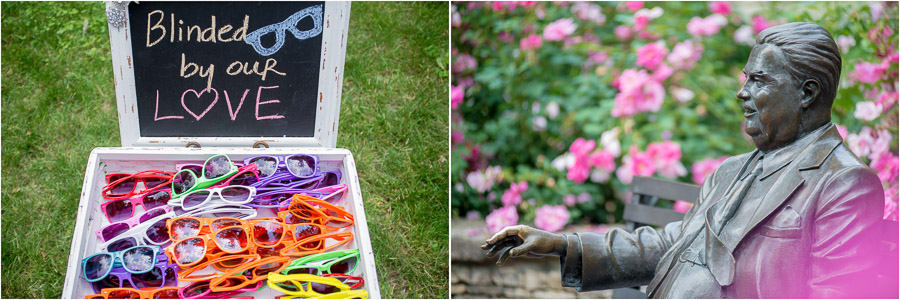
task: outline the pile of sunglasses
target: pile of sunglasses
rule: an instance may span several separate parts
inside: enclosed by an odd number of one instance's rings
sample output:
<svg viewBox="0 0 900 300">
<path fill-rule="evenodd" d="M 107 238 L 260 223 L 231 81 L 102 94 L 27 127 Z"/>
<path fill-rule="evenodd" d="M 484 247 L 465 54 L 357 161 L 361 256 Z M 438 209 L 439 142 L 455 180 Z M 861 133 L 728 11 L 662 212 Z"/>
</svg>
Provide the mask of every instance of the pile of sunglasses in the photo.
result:
<svg viewBox="0 0 900 300">
<path fill-rule="evenodd" d="M 131 174 L 119 173 L 107 175 L 101 210 L 109 223 L 95 232 L 102 252 L 91 255 L 82 261 L 83 276 L 93 287 L 95 294 L 86 296 L 90 299 L 111 298 L 171 299 L 178 298 L 194 299 L 239 297 L 241 293 L 256 291 L 268 286 L 285 294 L 282 298 L 367 298 L 362 277 L 352 275 L 359 261 L 359 249 L 338 250 L 353 239 L 352 228 L 355 217 L 339 205 L 348 193 L 348 187 L 340 183 L 341 173 L 337 171 L 321 172 L 318 156 L 295 154 L 284 156 L 256 155 L 236 164 L 226 155 L 214 155 L 201 164 L 184 163 L 175 166 L 176 172 L 150 170 Z M 178 281 L 190 282 L 179 288 Z"/>
</svg>

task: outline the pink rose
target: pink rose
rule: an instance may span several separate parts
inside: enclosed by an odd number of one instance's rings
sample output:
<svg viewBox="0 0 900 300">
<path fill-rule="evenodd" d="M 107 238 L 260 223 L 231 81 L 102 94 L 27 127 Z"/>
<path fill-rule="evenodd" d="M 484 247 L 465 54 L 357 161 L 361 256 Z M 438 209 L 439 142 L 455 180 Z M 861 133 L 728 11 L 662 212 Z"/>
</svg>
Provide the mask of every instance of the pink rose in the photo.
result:
<svg viewBox="0 0 900 300">
<path fill-rule="evenodd" d="M 567 209 L 562 205 L 554 205 L 556 206 L 545 205 L 535 211 L 535 226 L 539 229 L 551 232 L 555 232 L 563 228 L 568 222 L 570 215 Z"/>
<path fill-rule="evenodd" d="M 643 1 L 628 1 L 626 2 L 626 6 L 631 12 L 635 12 L 643 8 Z"/>
<path fill-rule="evenodd" d="M 590 172 L 591 168 L 589 162 L 585 156 L 575 156 L 575 163 L 567 168 L 567 178 L 579 184 L 583 183 L 590 176 Z"/>
<path fill-rule="evenodd" d="M 460 144 L 460 143 L 464 142 L 464 135 L 463 131 L 459 130 L 452 130 L 451 135 L 451 140 L 453 144 Z"/>
<path fill-rule="evenodd" d="M 636 64 L 644 67 L 651 70 L 655 70 L 663 60 L 668 53 L 668 49 L 660 42 L 655 42 L 653 43 L 649 43 L 641 47 L 636 50 L 637 56 Z"/>
<path fill-rule="evenodd" d="M 535 34 L 533 34 L 529 36 L 520 40 L 520 48 L 523 52 L 524 51 L 535 49 L 539 49 L 542 45 L 542 41 L 540 36 Z"/>
<path fill-rule="evenodd" d="M 744 44 L 751 45 L 755 44 L 755 40 L 753 38 L 753 28 L 747 25 L 742 25 L 735 31 L 734 36 L 734 40 L 735 42 Z"/>
<path fill-rule="evenodd" d="M 692 203 L 685 201 L 677 200 L 679 201 L 676 201 L 672 209 L 678 212 L 685 213 L 694 205 Z"/>
<path fill-rule="evenodd" d="M 600 168 L 608 172 L 615 170 L 615 157 L 609 152 L 605 150 L 601 150 L 596 152 L 595 152 L 588 157 L 589 162 L 592 166 Z"/>
<path fill-rule="evenodd" d="M 585 192 L 582 193 L 577 196 L 577 202 L 580 203 L 586 203 L 590 201 L 591 201 L 591 196 L 589 193 Z"/>
<path fill-rule="evenodd" d="M 505 206 L 505 207 L 497 209 L 491 212 L 486 218 L 486 224 L 488 228 L 491 233 L 495 233 L 508 226 L 516 225 L 518 221 L 518 215 L 516 210 L 514 206 Z"/>
<path fill-rule="evenodd" d="M 719 32 L 722 26 L 727 25 L 727 19 L 723 16 L 718 14 L 714 14 L 704 18 L 696 17 L 692 18 L 687 25 L 687 29 L 690 34 L 697 37 L 702 36 L 710 36 Z"/>
<path fill-rule="evenodd" d="M 856 45 L 856 42 L 854 38 L 849 36 L 843 35 L 842 35 L 838 37 L 837 42 L 841 52 L 842 53 L 846 54 L 850 49 L 852 47 Z"/>
<path fill-rule="evenodd" d="M 898 173 L 900 170 L 898 167 L 900 163 L 900 157 L 895 156 L 889 151 L 884 151 L 872 160 L 870 164 L 870 167 L 876 170 L 878 176 L 883 182 L 888 183 L 894 182 L 898 180 Z"/>
<path fill-rule="evenodd" d="M 655 168 L 661 176 L 672 178 L 682 176 L 686 174 L 686 170 L 679 160 L 682 155 L 679 144 L 671 141 L 666 141 L 664 142 L 656 142 L 649 144 L 646 152 L 653 160 Z"/>
<path fill-rule="evenodd" d="M 456 86 L 451 86 L 451 106 L 453 109 L 457 109 L 457 108 L 464 100 L 464 93 L 463 89 Z"/>
<path fill-rule="evenodd" d="M 723 156 L 719 158 L 706 158 L 697 162 L 692 165 L 692 178 L 694 182 L 699 185 L 702 185 L 706 177 L 714 172 L 717 167 L 729 157 Z"/>
<path fill-rule="evenodd" d="M 573 34 L 577 27 L 571 18 L 564 18 L 553 22 L 547 26 L 544 30 L 543 35 L 544 39 L 551 41 L 561 41 L 572 34 Z"/>
<path fill-rule="evenodd" d="M 577 202 L 577 200 L 576 195 L 572 194 L 568 194 L 568 195 L 563 196 L 563 201 L 565 205 L 570 207 L 574 206 Z"/>
<path fill-rule="evenodd" d="M 881 130 L 871 132 L 873 141 L 870 145 L 870 149 L 871 153 L 868 156 L 870 160 L 874 160 L 884 152 L 888 152 L 890 148 L 893 137 L 888 129 L 879 129 Z"/>
<path fill-rule="evenodd" d="M 875 142 L 872 133 L 871 128 L 867 127 L 863 127 L 858 134 L 852 133 L 847 135 L 846 141 L 847 145 L 854 154 L 861 158 L 867 156 L 870 152 L 871 145 Z"/>
<path fill-rule="evenodd" d="M 715 1 L 709 3 L 708 6 L 711 12 L 719 14 L 726 16 L 730 14 L 732 10 L 730 3 L 721 1 Z"/>
<path fill-rule="evenodd" d="M 674 73 L 674 69 L 668 66 L 667 64 L 663 63 L 654 71 L 651 77 L 655 82 L 662 82 L 664 81 Z"/>
<path fill-rule="evenodd" d="M 619 40 L 622 41 L 626 41 L 630 39 L 632 35 L 631 27 L 623 25 L 621 25 L 614 28 L 614 33 Z"/>
<path fill-rule="evenodd" d="M 622 166 L 619 167 L 616 172 L 618 178 L 625 184 L 630 184 L 633 179 L 633 176 L 637 175 L 644 176 L 651 176 L 655 171 L 654 162 L 652 157 L 650 154 L 643 152 L 638 152 L 636 146 L 633 145 L 629 150 L 629 154 L 622 158 Z"/>
<path fill-rule="evenodd" d="M 898 93 L 899 92 L 895 91 L 890 93 L 884 92 L 883 92 L 875 102 L 877 105 L 881 105 L 885 112 L 895 103 L 898 101 Z"/>
<path fill-rule="evenodd" d="M 856 103 L 856 109 L 854 113 L 855 118 L 867 121 L 871 121 L 880 116 L 883 110 L 882 106 L 871 101 L 864 101 Z"/>
<path fill-rule="evenodd" d="M 586 156 L 590 152 L 596 147 L 596 141 L 592 140 L 586 140 L 583 138 L 578 138 L 570 145 L 569 151 L 578 156 Z"/>
<path fill-rule="evenodd" d="M 696 95 L 691 90 L 684 88 L 679 87 L 675 87 L 671 89 L 671 93 L 673 97 L 674 98 L 678 101 L 683 103 L 688 101 L 692 99 Z"/>
<path fill-rule="evenodd" d="M 612 117 L 628 117 L 644 111 L 658 111 L 664 101 L 665 90 L 660 83 L 656 81 L 644 70 L 627 69 L 616 79 L 620 93 L 616 95 L 613 109 L 611 113 Z"/>
<path fill-rule="evenodd" d="M 862 62 L 855 65 L 853 73 L 851 73 L 850 77 L 855 80 L 860 82 L 867 83 L 874 83 L 881 79 L 888 67 L 883 64 L 875 64 L 866 62 Z"/>
<path fill-rule="evenodd" d="M 668 55 L 667 60 L 674 68 L 684 70 L 691 69 L 700 58 L 704 50 L 702 44 L 698 43 L 695 44 L 692 40 L 686 40 L 673 46 L 672 52 Z"/>
<path fill-rule="evenodd" d="M 605 24 L 606 18 L 602 13 L 602 9 L 599 5 L 586 2 L 577 2 L 572 6 L 572 10 L 578 19 L 584 21 L 589 21 L 599 25 Z"/>
<path fill-rule="evenodd" d="M 523 181 L 517 184 L 513 182 L 507 190 L 506 190 L 501 198 L 502 203 L 506 206 L 517 205 L 522 202 L 521 193 L 525 191 L 528 187 L 527 182 Z"/>
<path fill-rule="evenodd" d="M 759 34 L 762 31 L 773 25 L 769 24 L 768 20 L 764 17 L 760 15 L 757 15 L 752 18 L 752 24 L 755 34 Z"/>
<path fill-rule="evenodd" d="M 456 73 L 461 73 L 468 70 L 473 70 L 477 68 L 477 62 L 475 58 L 467 54 L 460 54 L 456 59 L 452 67 L 452 71 Z"/>
</svg>

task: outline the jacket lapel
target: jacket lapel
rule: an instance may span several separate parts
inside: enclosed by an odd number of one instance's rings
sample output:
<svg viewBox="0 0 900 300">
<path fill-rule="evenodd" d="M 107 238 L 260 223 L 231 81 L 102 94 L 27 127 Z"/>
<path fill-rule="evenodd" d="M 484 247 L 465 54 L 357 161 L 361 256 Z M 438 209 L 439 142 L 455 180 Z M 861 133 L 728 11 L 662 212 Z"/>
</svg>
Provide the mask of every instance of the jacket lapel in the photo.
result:
<svg viewBox="0 0 900 300">
<path fill-rule="evenodd" d="M 706 255 L 708 267 L 713 276 L 721 286 L 727 286 L 732 284 L 736 261 L 733 256 L 733 251 L 746 236 L 751 231 L 783 204 L 805 181 L 800 171 L 818 168 L 830 154 L 842 141 L 836 129 L 832 126 L 802 151 L 795 160 L 790 163 L 764 197 L 757 212 L 750 218 L 748 226 L 738 235 L 734 236 L 726 234 L 721 236 L 716 235 L 710 226 L 710 216 L 712 212 L 721 207 L 721 205 L 713 206 L 706 215 Z"/>
</svg>

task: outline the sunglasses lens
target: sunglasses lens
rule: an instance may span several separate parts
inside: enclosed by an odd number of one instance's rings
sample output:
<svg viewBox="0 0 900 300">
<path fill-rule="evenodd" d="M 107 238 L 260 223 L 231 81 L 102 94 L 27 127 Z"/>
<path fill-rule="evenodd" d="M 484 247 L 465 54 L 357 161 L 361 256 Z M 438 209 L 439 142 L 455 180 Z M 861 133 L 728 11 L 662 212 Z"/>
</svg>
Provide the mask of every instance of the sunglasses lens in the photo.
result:
<svg viewBox="0 0 900 300">
<path fill-rule="evenodd" d="M 257 165 L 257 169 L 260 177 L 267 177 L 272 175 L 276 172 L 277 168 L 277 160 L 272 157 L 259 157 L 251 160 L 250 163 L 254 163 Z"/>
<path fill-rule="evenodd" d="M 167 191 L 156 191 L 147 194 L 143 198 L 143 204 L 146 209 L 151 209 L 165 205 L 167 205 L 168 200 L 171 200 L 171 194 Z"/>
<path fill-rule="evenodd" d="M 144 178 L 144 183 L 146 187 L 146 188 L 151 189 L 149 188 L 154 188 L 161 185 L 167 181 L 169 181 L 165 178 L 157 177 L 147 177 L 149 178 Z M 165 176 L 164 173 L 163 176 Z"/>
<path fill-rule="evenodd" d="M 171 226 L 170 229 L 172 236 L 170 237 L 176 240 L 181 240 L 190 237 L 196 236 L 200 231 L 200 223 L 197 219 L 183 218 L 174 221 Z"/>
<path fill-rule="evenodd" d="M 132 287 L 128 281 L 121 282 L 119 278 L 115 273 L 110 273 L 110 275 L 104 278 L 99 281 L 91 283 L 95 293 L 101 293 L 102 289 L 111 288 Z"/>
<path fill-rule="evenodd" d="M 233 165 L 229 159 L 225 156 L 215 156 L 208 161 L 204 166 L 205 170 L 204 176 L 208 179 L 212 179 L 220 177 L 227 174 L 231 169 Z"/>
<path fill-rule="evenodd" d="M 114 290 L 109 293 L 109 298 L 112 299 L 140 299 L 140 294 L 134 291 L 126 290 Z"/>
<path fill-rule="evenodd" d="M 117 194 L 121 195 L 130 193 L 134 189 L 135 185 L 135 179 L 132 177 L 116 184 L 111 188 L 110 193 L 113 194 Z M 115 175 L 110 178 L 110 183 L 115 182 L 121 179 L 130 176 L 128 175 Z"/>
<path fill-rule="evenodd" d="M 146 232 L 147 237 L 154 243 L 157 244 L 163 243 L 170 239 L 166 225 L 166 221 L 170 218 L 164 218 L 156 222 L 149 227 Z"/>
<path fill-rule="evenodd" d="M 224 229 L 216 233 L 216 239 L 217 243 L 223 251 L 230 252 L 238 252 L 246 249 L 248 242 L 247 234 L 243 228 L 237 227 L 233 227 Z"/>
<path fill-rule="evenodd" d="M 274 262 L 257 267 L 253 272 L 255 276 L 261 276 L 265 275 L 270 272 L 272 272 L 276 270 L 284 264 L 279 262 Z"/>
<path fill-rule="evenodd" d="M 113 259 L 112 255 L 108 254 L 99 254 L 93 256 L 89 258 L 84 266 L 84 272 L 87 280 L 93 280 L 106 276 L 112 267 L 113 263 Z"/>
<path fill-rule="evenodd" d="M 143 223 L 154 218 L 164 214 L 167 213 L 165 209 L 160 208 L 158 209 L 153 209 L 149 211 L 148 211 L 139 217 L 139 222 Z"/>
<path fill-rule="evenodd" d="M 321 187 L 331 186 L 339 184 L 339 179 L 337 173 L 333 172 L 326 172 L 322 181 L 320 185 Z"/>
<path fill-rule="evenodd" d="M 294 235 L 295 241 L 298 241 L 308 237 L 316 235 L 321 234 L 321 230 L 318 226 L 310 225 L 298 225 L 294 230 Z"/>
<path fill-rule="evenodd" d="M 204 202 L 209 198 L 210 192 L 205 190 L 199 190 L 201 191 L 192 192 L 191 194 L 187 195 L 183 198 L 182 206 L 186 209 L 194 208 L 198 206 Z"/>
<path fill-rule="evenodd" d="M 236 219 L 226 218 L 221 218 L 213 221 L 211 225 L 211 230 L 212 232 L 216 232 L 224 228 L 232 226 L 237 226 L 242 224 L 241 220 Z"/>
<path fill-rule="evenodd" d="M 300 177 L 308 177 L 314 175 L 315 171 L 315 160 L 313 157 L 305 155 L 294 155 L 286 159 L 286 164 L 289 171 L 294 175 Z"/>
<path fill-rule="evenodd" d="M 111 222 L 117 222 L 126 220 L 132 216 L 133 212 L 133 207 L 132 203 L 128 200 L 118 200 L 109 203 L 106 207 L 105 212 L 107 216 Z"/>
<path fill-rule="evenodd" d="M 336 192 L 331 194 L 324 198 L 322 200 L 326 201 L 330 203 L 335 203 L 341 200 L 344 196 L 346 192 L 346 189 L 341 189 Z"/>
<path fill-rule="evenodd" d="M 167 290 L 162 290 L 158 291 L 153 294 L 153 299 L 177 299 L 181 298 L 179 297 L 176 289 L 165 289 Z"/>
<path fill-rule="evenodd" d="M 119 223 L 114 223 L 103 228 L 101 234 L 104 240 L 106 241 L 110 240 L 119 235 L 130 229 L 129 224 Z"/>
<path fill-rule="evenodd" d="M 313 291 L 314 291 L 321 294 L 328 294 L 336 292 L 340 290 L 340 289 L 332 285 L 325 284 L 314 282 L 310 282 L 310 285 Z"/>
<path fill-rule="evenodd" d="M 204 257 L 206 250 L 205 244 L 203 238 L 189 238 L 177 243 L 174 248 L 174 255 L 177 262 L 182 265 L 195 263 Z"/>
<path fill-rule="evenodd" d="M 196 178 L 191 171 L 179 171 L 175 176 L 173 180 L 173 192 L 176 194 L 183 194 L 191 188 L 196 184 Z"/>
<path fill-rule="evenodd" d="M 258 182 L 257 177 L 256 175 L 251 172 L 246 172 L 241 174 L 240 174 L 231 180 L 230 185 L 249 185 Z"/>
<path fill-rule="evenodd" d="M 162 269 L 158 267 L 154 267 L 150 272 L 138 274 L 132 274 L 132 280 L 136 288 L 142 289 L 153 288 L 157 288 L 162 287 L 164 280 L 164 275 Z"/>
<path fill-rule="evenodd" d="M 192 298 L 203 294 L 209 291 L 209 287 L 208 282 L 196 282 L 196 286 L 194 283 L 183 289 L 183 295 L 187 298 Z"/>
<path fill-rule="evenodd" d="M 330 267 L 331 273 L 339 273 L 346 274 L 350 272 L 355 269 L 358 260 L 356 256 L 350 257 L 337 262 Z"/>
<path fill-rule="evenodd" d="M 155 256 L 156 254 L 151 247 L 136 247 L 124 252 L 122 258 L 124 267 L 133 273 L 145 272 L 153 268 L 153 267 L 156 262 Z"/>
<path fill-rule="evenodd" d="M 133 238 L 129 237 L 129 238 L 122 239 L 112 243 L 108 246 L 107 247 L 107 251 L 112 252 L 120 251 L 136 246 L 137 244 L 136 240 Z"/>
<path fill-rule="evenodd" d="M 274 256 L 281 256 L 280 251 L 285 248 L 285 244 L 278 244 L 277 246 L 270 248 L 265 248 L 261 247 L 257 249 L 257 254 L 262 258 L 264 258 Z"/>
<path fill-rule="evenodd" d="M 288 274 L 305 274 L 318 275 L 318 270 L 315 268 L 299 268 L 297 269 L 293 269 L 289 271 L 288 270 Z"/>
<path fill-rule="evenodd" d="M 182 167 L 182 170 L 188 170 L 192 172 L 195 176 L 199 177 L 202 173 L 203 167 L 200 165 L 190 165 Z"/>
<path fill-rule="evenodd" d="M 249 188 L 245 187 L 236 186 L 227 187 L 222 189 L 220 193 L 223 199 L 228 202 L 244 202 L 249 200 L 251 192 Z"/>
<path fill-rule="evenodd" d="M 272 246 L 276 245 L 283 238 L 284 229 L 283 225 L 273 222 L 260 222 L 254 225 L 254 237 L 257 244 L 265 247 Z"/>
</svg>

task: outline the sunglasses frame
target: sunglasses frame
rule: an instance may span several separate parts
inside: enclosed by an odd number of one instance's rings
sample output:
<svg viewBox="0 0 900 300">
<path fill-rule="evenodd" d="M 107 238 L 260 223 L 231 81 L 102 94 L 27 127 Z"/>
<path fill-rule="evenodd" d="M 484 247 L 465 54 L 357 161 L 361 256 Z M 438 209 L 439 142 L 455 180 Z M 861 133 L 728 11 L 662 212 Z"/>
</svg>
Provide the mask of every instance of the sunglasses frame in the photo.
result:
<svg viewBox="0 0 900 300">
<path fill-rule="evenodd" d="M 233 185 L 220 187 L 219 188 L 197 189 L 187 193 L 182 194 L 178 197 L 173 199 L 168 202 L 168 206 L 179 206 L 185 211 L 195 210 L 208 205 L 217 204 L 240 205 L 246 204 L 252 202 L 256 193 L 256 188 L 251 186 Z M 230 188 L 245 188 L 249 190 L 249 195 L 246 200 L 242 200 L 237 202 L 233 202 L 226 200 L 222 194 L 223 191 Z M 183 202 L 187 197 L 202 192 L 209 192 L 205 200 L 196 205 L 189 208 L 184 207 Z M 214 194 L 218 194 L 218 202 L 213 196 Z"/>
<path fill-rule="evenodd" d="M 146 233 L 146 230 L 155 223 L 166 218 L 175 218 L 175 213 L 171 211 L 141 223 L 135 226 L 111 240 L 102 243 L 100 248 L 104 251 L 107 251 L 109 246 L 118 241 L 128 238 L 135 238 L 135 246 L 146 245 L 151 245 L 160 246 L 165 244 L 171 242 L 169 238 L 167 238 L 163 241 L 158 243 L 152 241 Z M 167 230 L 165 234 L 169 234 Z"/>
<path fill-rule="evenodd" d="M 232 217 L 201 218 L 189 216 L 181 216 L 167 220 L 166 226 L 167 226 L 171 241 L 176 242 L 185 239 L 205 234 L 229 227 L 236 225 L 229 225 L 216 229 L 213 228 L 213 223 L 219 220 L 228 220 L 237 221 L 238 224 L 243 224 L 249 221 Z M 175 238 L 172 227 L 175 222 L 187 219 L 194 220 L 198 222 L 200 227 L 197 234 L 178 239 Z M 203 232 L 206 227 L 210 229 L 205 233 Z"/>
<path fill-rule="evenodd" d="M 210 289 L 214 292 L 221 292 L 230 291 L 242 288 L 245 286 L 259 282 L 266 279 L 270 273 L 279 273 L 289 265 L 291 260 L 289 257 L 279 256 L 274 256 L 261 259 L 230 270 L 210 281 Z M 279 263 L 282 265 L 275 270 L 266 272 L 263 274 L 258 274 L 256 268 L 272 263 Z M 242 280 L 244 281 L 234 286 L 221 286 L 222 282 L 231 278 Z M 242 274 L 249 270 L 253 270 L 252 273 L 254 275 L 251 279 Z"/>
<path fill-rule="evenodd" d="M 167 204 L 162 206 L 153 208 L 147 211 L 140 215 L 136 216 L 133 215 L 128 219 L 122 221 L 116 222 L 106 225 L 95 231 L 95 233 L 101 242 L 105 242 L 106 240 L 103 236 L 103 232 L 105 229 L 118 224 L 126 224 L 130 229 L 144 222 L 140 222 L 140 218 L 150 213 L 151 211 L 162 210 L 165 212 L 161 215 L 171 212 L 171 209 Z M 147 220 L 148 221 L 152 220 L 152 218 Z M 113 201 L 118 201 L 117 199 Z M 118 236 L 114 236 L 114 238 Z"/>
<path fill-rule="evenodd" d="M 336 287 L 342 291 L 350 290 L 350 286 L 343 283 L 339 279 L 307 274 L 297 274 L 285 275 L 277 273 L 269 273 L 267 279 L 267 284 L 270 288 L 288 295 L 306 297 L 316 297 L 324 294 L 314 291 L 311 284 L 303 284 L 306 283 L 317 283 L 330 285 Z M 300 290 L 296 291 L 291 291 L 278 284 L 287 284 L 287 282 Z"/>
<path fill-rule="evenodd" d="M 367 290 L 349 290 L 347 291 L 337 292 L 316 297 L 306 298 L 307 299 L 369 299 Z M 292 299 L 300 297 L 298 296 L 285 295 L 281 296 L 276 296 L 276 299 Z"/>
<path fill-rule="evenodd" d="M 266 176 L 261 176 L 260 178 L 268 179 L 268 178 L 277 176 L 278 170 L 283 169 L 288 171 L 286 173 L 291 175 L 295 178 L 310 178 L 320 173 L 320 168 L 319 164 L 320 160 L 318 155 L 306 154 L 297 153 L 297 154 L 282 155 L 278 156 L 272 155 L 262 155 L 252 156 L 244 159 L 243 161 L 245 165 L 251 164 L 251 161 L 255 159 L 266 157 L 275 159 L 276 163 L 275 167 L 275 171 L 273 174 Z M 298 175 L 293 173 L 287 166 L 286 162 L 288 158 L 294 156 L 307 156 L 313 159 L 314 166 L 312 167 L 313 171 L 311 175 Z"/>
<path fill-rule="evenodd" d="M 304 211 L 312 211 L 317 212 L 327 221 L 322 224 L 330 228 L 334 231 L 353 226 L 355 222 L 354 216 L 342 208 L 323 200 L 309 196 L 300 194 L 295 194 L 288 209 L 294 216 L 303 219 L 309 219 L 311 218 L 299 214 Z M 332 221 L 339 223 L 346 223 L 346 225 L 340 226 L 332 226 L 328 224 Z M 330 215 L 325 210 L 333 211 L 337 216 Z"/>
<path fill-rule="evenodd" d="M 140 297 L 140 299 L 156 299 L 154 296 L 156 293 L 169 290 L 175 290 L 177 296 L 178 287 L 162 287 L 162 288 L 151 290 L 143 290 L 131 288 L 111 288 L 103 289 L 100 294 L 89 295 L 85 296 L 85 299 L 122 299 L 119 297 L 114 297 L 110 294 L 116 291 L 127 291 L 137 293 Z M 166 298 L 160 298 L 163 299 L 168 299 Z"/>
<path fill-rule="evenodd" d="M 202 218 L 211 218 L 226 217 L 224 216 L 203 217 L 209 214 L 225 213 L 229 212 L 242 214 L 244 216 L 238 217 L 232 217 L 234 218 L 246 220 L 254 218 L 257 216 L 257 210 L 251 207 L 245 205 L 225 204 L 213 204 L 213 206 L 190 210 L 184 210 L 179 207 L 172 207 L 172 211 L 178 216 L 188 216 Z"/>
<path fill-rule="evenodd" d="M 313 254 L 317 254 L 330 251 L 342 245 L 350 242 L 355 236 L 350 232 L 335 232 L 333 233 L 327 233 L 308 237 L 290 244 L 285 248 L 280 251 L 282 256 L 301 257 Z M 315 249 L 308 249 L 302 246 L 315 241 L 320 241 L 321 245 Z M 329 238 L 337 240 L 337 243 L 327 246 L 326 239 L 330 239 Z M 300 252 L 294 252 L 295 250 Z"/>
<path fill-rule="evenodd" d="M 117 173 L 107 174 L 105 177 L 108 184 L 101 190 L 101 194 L 104 199 L 112 200 L 126 199 L 152 191 L 168 185 L 172 183 L 175 173 L 158 170 L 148 170 L 132 174 L 124 173 Z M 129 193 L 123 194 L 107 194 L 112 190 L 114 186 L 124 182 L 129 179 L 134 179 L 134 185 Z M 152 188 L 148 187 L 145 182 L 146 178 L 152 178 L 167 179 L 164 182 Z M 118 175 L 128 175 L 112 182 L 109 181 L 111 177 Z M 139 182 L 144 185 L 144 190 L 135 193 Z"/>
<path fill-rule="evenodd" d="M 314 268 L 318 270 L 316 275 L 331 274 L 331 266 L 338 262 L 349 258 L 356 257 L 357 262 L 352 269 L 344 273 L 345 274 L 353 273 L 357 268 L 360 263 L 360 254 L 359 249 L 348 249 L 344 250 L 334 251 L 311 255 L 294 260 L 282 273 L 286 275 L 289 272 L 296 269 L 309 268 Z M 322 269 L 327 267 L 328 273 L 324 273 Z M 316 265 L 312 265 L 312 263 L 320 263 Z"/>
<path fill-rule="evenodd" d="M 259 174 L 256 164 L 250 164 L 239 167 L 237 172 L 231 176 L 210 187 L 210 189 L 219 188 L 235 185 L 236 186 L 249 186 L 242 184 L 232 184 L 231 181 L 243 174 L 249 173 L 253 174 L 256 178 L 256 182 L 250 183 L 252 184 L 260 181 Z"/>
<path fill-rule="evenodd" d="M 230 298 L 236 295 L 247 292 L 252 292 L 258 290 L 262 287 L 263 283 L 261 281 L 257 282 L 256 286 L 243 288 L 232 291 L 226 292 L 214 292 L 209 289 L 209 280 L 204 281 L 197 281 L 182 287 L 178 289 L 178 294 L 181 299 L 217 299 Z M 197 295 L 191 296 L 189 297 L 184 294 L 188 289 L 199 285 L 206 285 L 206 291 L 203 292 Z"/>
<path fill-rule="evenodd" d="M 279 189 L 274 189 L 255 195 L 253 200 L 248 205 L 248 206 L 260 208 L 278 208 L 285 207 L 291 203 L 291 199 L 293 198 L 293 194 L 301 194 L 308 195 L 312 197 L 320 196 L 321 198 L 324 194 L 310 190 L 289 188 L 277 188 Z M 291 197 L 273 204 L 272 203 L 264 204 L 258 203 L 264 200 L 270 200 L 261 198 L 268 196 L 278 195 L 281 194 L 291 194 Z"/>
<path fill-rule="evenodd" d="M 198 177 L 193 170 L 185 169 L 180 170 L 172 176 L 171 187 L 171 194 L 173 198 L 178 198 L 193 191 L 207 188 L 217 183 L 223 179 L 228 178 L 238 172 L 238 168 L 228 156 L 224 154 L 218 154 L 210 157 L 204 162 L 201 173 Z M 229 171 L 219 177 L 213 178 L 206 178 L 206 165 L 213 159 L 220 156 L 224 157 L 230 164 Z M 177 178 L 179 173 L 188 172 L 194 179 L 194 185 L 187 189 L 182 193 L 176 193 L 175 183 L 175 178 Z"/>
<path fill-rule="evenodd" d="M 150 248 L 153 252 L 153 262 L 150 266 L 155 266 L 158 262 L 158 256 L 162 251 L 161 247 L 154 245 L 137 245 L 120 251 L 110 252 L 102 252 L 96 253 L 83 259 L 81 264 L 82 270 L 82 274 L 86 281 L 91 282 L 99 281 L 108 276 L 114 268 L 121 267 L 127 271 L 134 274 L 140 274 L 152 271 L 153 267 L 143 271 L 135 271 L 125 265 L 124 257 L 124 253 L 135 248 Z M 100 255 L 106 255 L 111 256 L 112 264 L 103 276 L 91 279 L 89 279 L 86 273 L 86 269 L 87 263 L 90 259 Z"/>
<path fill-rule="evenodd" d="M 122 221 L 113 221 L 107 212 L 106 208 L 113 203 L 119 201 L 128 201 L 132 204 L 131 213 L 129 217 L 130 218 L 134 217 L 135 211 L 137 206 L 139 205 L 146 211 L 156 208 L 160 207 L 160 206 L 154 207 L 148 209 L 144 203 L 147 196 L 152 194 L 156 191 L 163 191 L 169 194 L 169 201 L 173 198 L 170 190 L 166 189 L 162 190 L 154 189 L 153 191 L 149 191 L 133 197 L 117 199 L 112 199 L 100 205 L 100 209 L 106 218 L 110 223 L 120 222 Z M 162 206 L 166 206 L 168 199 Z"/>
<path fill-rule="evenodd" d="M 168 263 L 168 258 L 164 255 L 157 255 L 157 262 L 154 266 L 154 268 L 159 268 L 162 273 L 162 284 L 156 288 L 166 287 L 166 271 L 171 270 L 174 272 L 174 286 L 177 286 L 179 267 L 175 264 Z M 119 288 L 126 288 L 123 286 L 126 281 L 133 287 L 131 288 L 140 289 L 135 284 L 133 280 L 133 274 L 121 267 L 114 268 L 107 277 L 112 276 L 116 276 L 119 281 Z M 98 294 L 102 292 L 102 288 L 98 290 L 97 285 L 100 280 L 91 283 L 94 292 Z M 143 275 L 147 273 L 139 273 Z M 121 270 L 115 270 L 117 269 L 123 269 Z"/>
</svg>

